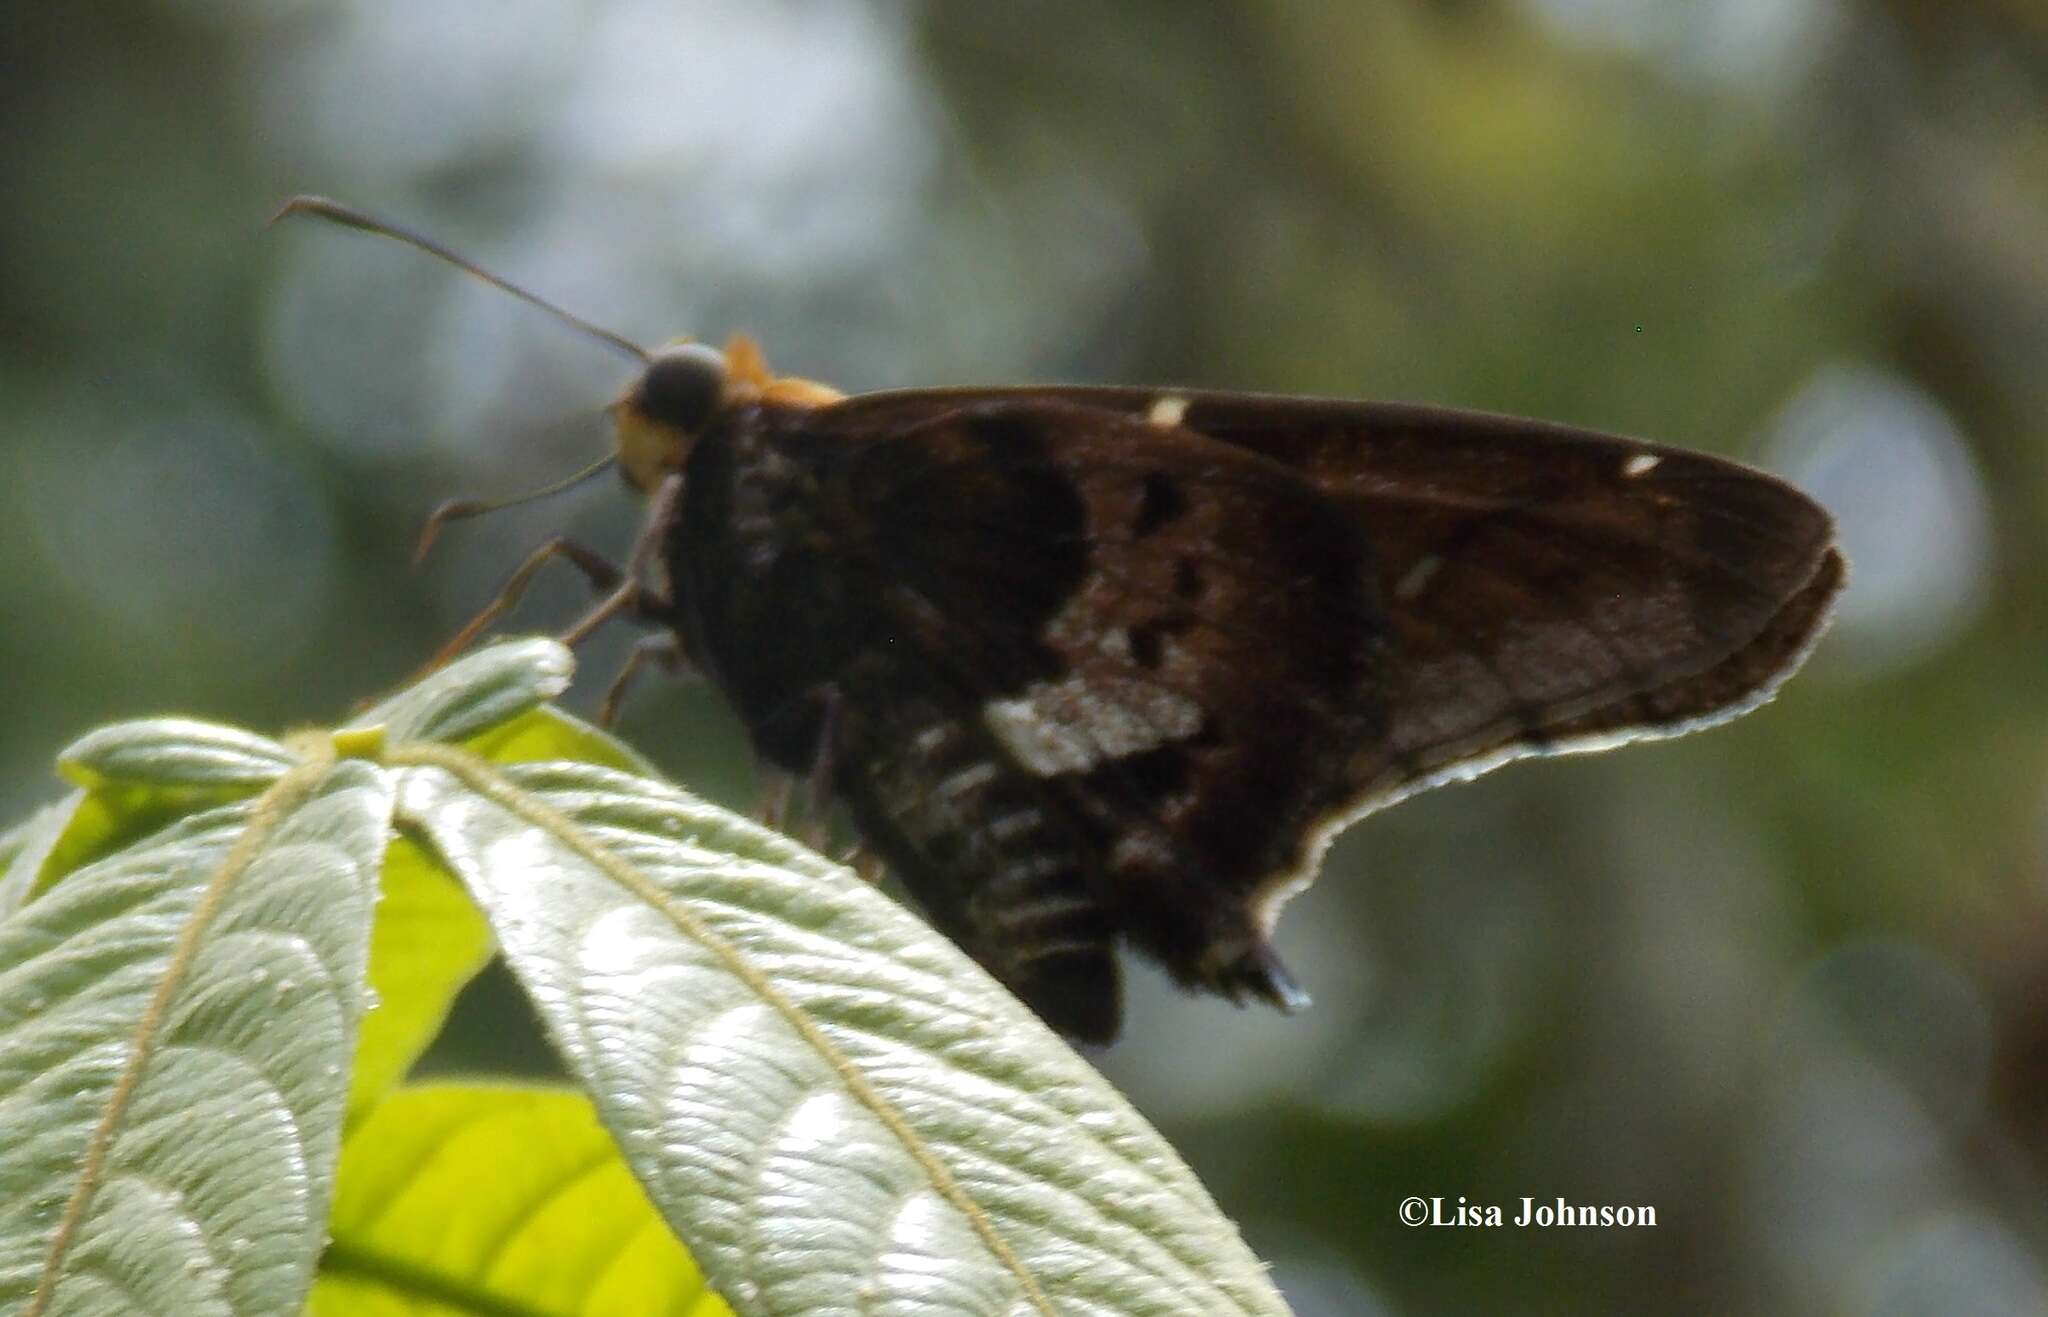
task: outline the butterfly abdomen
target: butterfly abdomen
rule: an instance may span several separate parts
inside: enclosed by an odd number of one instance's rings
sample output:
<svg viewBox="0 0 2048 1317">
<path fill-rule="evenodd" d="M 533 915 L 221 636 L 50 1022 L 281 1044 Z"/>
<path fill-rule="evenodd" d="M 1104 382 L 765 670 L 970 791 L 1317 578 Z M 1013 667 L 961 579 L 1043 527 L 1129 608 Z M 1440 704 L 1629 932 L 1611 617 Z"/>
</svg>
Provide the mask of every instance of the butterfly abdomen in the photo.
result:
<svg viewBox="0 0 2048 1317">
<path fill-rule="evenodd" d="M 1041 787 L 997 752 L 983 730 L 927 700 L 874 701 L 855 674 L 838 732 L 839 789 L 865 842 L 896 872 L 933 921 L 1051 1024 L 1074 1037 L 1102 1043 L 1114 1035 L 1120 1013 L 1115 928 L 1088 875 L 1088 858 L 1096 849 L 1083 824 L 1046 804 Z M 903 717 L 880 719 L 872 710 L 893 707 L 903 711 Z"/>
</svg>

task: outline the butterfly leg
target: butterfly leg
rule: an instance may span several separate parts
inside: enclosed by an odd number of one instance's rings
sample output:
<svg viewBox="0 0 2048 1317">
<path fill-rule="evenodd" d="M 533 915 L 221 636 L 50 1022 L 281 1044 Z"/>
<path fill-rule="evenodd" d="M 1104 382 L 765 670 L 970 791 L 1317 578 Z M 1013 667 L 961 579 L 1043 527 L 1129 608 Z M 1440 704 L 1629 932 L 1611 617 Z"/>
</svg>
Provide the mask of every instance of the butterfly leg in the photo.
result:
<svg viewBox="0 0 2048 1317">
<path fill-rule="evenodd" d="M 881 857 L 863 843 L 856 841 L 836 854 L 837 862 L 852 869 L 864 881 L 872 885 L 879 885 L 885 874 L 885 863 Z"/>
<path fill-rule="evenodd" d="M 829 815 L 833 800 L 833 780 L 839 761 L 837 746 L 843 727 L 843 695 L 835 688 L 826 692 L 819 727 L 816 755 L 806 778 L 805 805 L 805 827 L 801 839 L 814 850 L 822 850 L 829 841 Z"/>
<path fill-rule="evenodd" d="M 768 790 L 756 813 L 763 823 L 792 835 L 815 850 L 822 850 L 829 838 L 829 812 L 835 800 L 834 779 L 842 758 L 839 743 L 845 739 L 844 696 L 830 683 L 813 686 L 781 703 L 753 723 L 754 742 Z"/>
<path fill-rule="evenodd" d="M 611 592 L 558 638 L 564 645 L 574 648 L 611 618 L 625 612 L 654 620 L 667 620 L 669 600 L 659 598 L 640 583 L 640 578 L 673 520 L 682 489 L 682 476 L 678 473 L 667 476 L 654 492 L 623 571 L 614 567 L 610 585 L 597 586 Z"/>
<path fill-rule="evenodd" d="M 642 637 L 634 643 L 625 662 L 607 689 L 600 704 L 597 716 L 598 726 L 609 728 L 614 721 L 627 691 L 648 663 L 656 663 L 672 673 L 690 672 L 692 667 L 675 633 L 665 631 Z"/>
<path fill-rule="evenodd" d="M 754 817 L 765 826 L 783 832 L 788 821 L 794 794 L 795 777 L 779 770 L 767 769 L 762 794 L 754 812 Z"/>
<path fill-rule="evenodd" d="M 625 575 L 620 568 L 597 552 L 564 537 L 557 537 L 546 542 L 527 557 L 511 575 L 496 597 L 436 653 L 426 666 L 425 671 L 434 671 L 466 649 L 491 625 L 515 607 L 542 566 L 558 557 L 568 561 L 580 571 L 596 590 L 616 592 Z"/>
<path fill-rule="evenodd" d="M 851 867 L 860 878 L 872 886 L 879 886 L 885 874 L 885 863 L 879 855 L 865 846 L 855 845 L 842 855 L 841 862 Z"/>
</svg>

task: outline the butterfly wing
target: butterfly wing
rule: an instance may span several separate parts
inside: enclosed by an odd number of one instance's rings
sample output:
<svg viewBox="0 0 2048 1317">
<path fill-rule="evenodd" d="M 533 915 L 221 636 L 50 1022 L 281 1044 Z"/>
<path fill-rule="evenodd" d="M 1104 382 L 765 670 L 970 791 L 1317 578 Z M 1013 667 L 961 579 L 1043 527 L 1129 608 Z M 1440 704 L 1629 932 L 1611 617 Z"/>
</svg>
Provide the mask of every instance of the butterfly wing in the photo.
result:
<svg viewBox="0 0 2048 1317">
<path fill-rule="evenodd" d="M 1266 944 L 1281 899 L 1311 876 L 1326 838 L 1346 820 L 1414 790 L 1525 754 L 1585 748 L 1702 725 L 1761 700 L 1804 654 L 1842 577 L 1826 514 L 1787 485 L 1725 461 L 1532 423 L 1400 407 L 1107 390 L 871 394 L 789 420 L 794 451 L 813 466 L 835 564 L 806 574 L 835 599 L 859 601 L 834 622 L 828 745 L 837 786 L 863 835 L 943 928 L 1057 1026 L 1085 1039 L 1113 1036 L 1117 1021 L 1114 941 L 1125 936 L 1190 985 L 1291 1005 L 1300 997 Z"/>
<path fill-rule="evenodd" d="M 1362 746 L 1354 768 L 1375 805 L 1524 754 L 1570 752 L 1692 730 L 1747 711 L 1794 671 L 1821 630 L 1846 574 L 1827 512 L 1788 483 L 1725 459 L 1537 421 L 1439 408 L 1244 394 L 1072 388 L 909 391 L 863 395 L 844 404 L 839 424 L 861 429 L 881 418 L 900 428 L 955 411 L 1061 409 L 1110 414 L 1278 462 L 1348 510 L 1370 544 L 1371 577 L 1361 583 L 1399 656 L 1379 675 L 1388 719 L 1384 744 Z M 1064 428 L 1085 441 L 1090 428 L 1071 419 Z"/>
</svg>

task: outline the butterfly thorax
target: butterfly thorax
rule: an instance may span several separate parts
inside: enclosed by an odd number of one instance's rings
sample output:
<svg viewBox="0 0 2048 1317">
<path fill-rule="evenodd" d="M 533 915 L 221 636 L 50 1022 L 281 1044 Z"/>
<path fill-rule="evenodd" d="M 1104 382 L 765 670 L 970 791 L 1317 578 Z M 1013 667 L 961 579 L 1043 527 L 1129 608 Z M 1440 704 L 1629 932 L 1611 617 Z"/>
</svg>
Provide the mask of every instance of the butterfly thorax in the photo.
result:
<svg viewBox="0 0 2048 1317">
<path fill-rule="evenodd" d="M 731 698 L 765 760 L 784 771 L 808 772 L 816 758 L 820 718 L 831 686 L 851 655 L 872 643 L 872 620 L 848 605 L 849 572 L 859 573 L 845 541 L 833 535 L 832 510 L 816 455 L 791 451 L 773 408 L 756 404 L 727 410 L 694 442 L 686 465 L 681 506 L 666 535 L 662 553 L 686 645 L 698 667 Z"/>
</svg>

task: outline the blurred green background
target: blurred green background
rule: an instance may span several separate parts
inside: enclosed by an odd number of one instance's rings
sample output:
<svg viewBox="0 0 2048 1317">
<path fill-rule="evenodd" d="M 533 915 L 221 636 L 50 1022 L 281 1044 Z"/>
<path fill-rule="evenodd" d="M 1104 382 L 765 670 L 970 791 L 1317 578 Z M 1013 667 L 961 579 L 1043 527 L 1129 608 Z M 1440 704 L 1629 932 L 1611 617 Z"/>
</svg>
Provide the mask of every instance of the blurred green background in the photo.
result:
<svg viewBox="0 0 2048 1317">
<path fill-rule="evenodd" d="M 2048 11 L 2035 0 L 1441 0 L 1427 4 L 1020 3 L 996 5 L 486 0 L 91 0 L 8 8 L 0 185 L 0 821 L 56 794 L 52 753 L 97 721 L 175 710 L 267 728 L 326 718 L 399 681 L 487 597 L 521 552 L 557 529 L 622 547 L 637 509 L 611 482 L 452 531 L 423 570 L 406 562 L 421 517 L 446 495 L 519 491 L 599 453 L 617 361 L 517 304 L 399 248 L 316 226 L 261 230 L 284 193 L 317 189 L 406 219 L 631 337 L 756 332 L 779 368 L 850 387 L 1055 380 L 1152 382 L 1412 399 L 1518 412 L 1738 455 L 1797 479 L 1836 510 L 1856 572 L 1833 634 L 1767 711 L 1699 738 L 1517 768 L 1424 797 L 1355 828 L 1281 926 L 1281 949 L 1319 1004 L 1294 1020 L 1174 996 L 1150 970 L 1137 971 L 1129 1039 L 1100 1063 L 1183 1149 L 1305 1315 L 1389 1312 L 2039 1313 L 2048 1307 L 2048 272 Z M 631 705 L 622 728 L 688 786 L 744 808 L 756 791 L 737 727 L 704 690 L 654 684 Z M 1395 1217 L 1404 1196 L 1654 1205 L 1654 1230 L 1406 1229 Z M 522 1029 L 502 981 L 467 1002 L 443 1065 L 491 1053 Z M 520 614 L 527 630 L 562 626 L 582 603 L 572 581 L 552 580 Z M 585 711 L 624 650 L 618 635 L 586 651 Z"/>
</svg>

